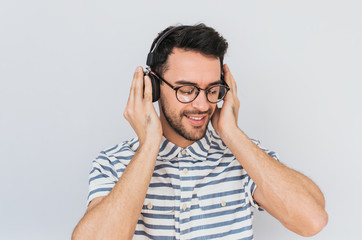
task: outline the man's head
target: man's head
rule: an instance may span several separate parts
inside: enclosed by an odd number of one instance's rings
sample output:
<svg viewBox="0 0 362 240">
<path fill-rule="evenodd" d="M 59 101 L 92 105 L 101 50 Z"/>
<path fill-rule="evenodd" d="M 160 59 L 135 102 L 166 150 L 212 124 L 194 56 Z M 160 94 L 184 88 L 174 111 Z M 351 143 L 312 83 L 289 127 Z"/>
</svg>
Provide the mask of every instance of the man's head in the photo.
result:
<svg viewBox="0 0 362 240">
<path fill-rule="evenodd" d="M 207 126 L 216 107 L 216 103 L 209 102 L 211 93 L 201 90 L 198 96 L 191 102 L 183 103 L 177 98 L 175 88 L 183 86 L 195 86 L 205 90 L 218 84 L 224 84 L 221 80 L 223 59 L 228 45 L 225 39 L 218 34 L 215 30 L 202 24 L 194 26 L 190 26 L 180 27 L 169 35 L 160 43 L 155 52 L 154 60 L 154 64 L 150 66 L 152 71 L 169 83 L 170 85 L 162 83 L 160 87 L 161 91 L 159 103 L 160 111 L 160 117 L 165 137 L 180 146 L 184 147 L 202 138 L 205 134 Z M 151 48 L 152 49 L 160 37 L 171 28 L 166 28 L 155 40 Z"/>
<path fill-rule="evenodd" d="M 167 61 L 168 57 L 171 53 L 174 48 L 178 48 L 186 50 L 193 51 L 201 53 L 205 55 L 212 56 L 220 59 L 220 66 L 222 66 L 224 57 L 228 47 L 227 41 L 217 32 L 213 28 L 209 27 L 204 24 L 197 24 L 199 25 L 187 26 L 178 26 L 176 30 L 171 33 L 165 38 L 162 41 L 157 47 L 156 51 L 154 53 L 155 58 L 152 65 L 150 66 L 153 71 L 162 76 L 168 67 Z M 150 51 L 154 49 L 155 45 L 159 39 L 165 35 L 165 33 L 172 29 L 176 29 L 176 26 L 171 26 L 160 32 L 157 36 L 152 43 Z"/>
</svg>

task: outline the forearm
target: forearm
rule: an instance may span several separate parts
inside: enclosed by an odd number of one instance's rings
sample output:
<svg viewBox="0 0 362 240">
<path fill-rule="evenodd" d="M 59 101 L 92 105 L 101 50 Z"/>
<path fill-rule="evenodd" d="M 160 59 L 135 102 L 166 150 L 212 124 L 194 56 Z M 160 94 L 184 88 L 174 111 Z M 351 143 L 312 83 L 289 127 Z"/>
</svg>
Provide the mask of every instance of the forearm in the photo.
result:
<svg viewBox="0 0 362 240">
<path fill-rule="evenodd" d="M 327 219 L 327 215 L 324 209 L 325 204 L 323 195 L 316 184 L 311 180 L 302 174 L 287 167 L 270 156 L 253 143 L 239 128 L 237 131 L 229 131 L 233 134 L 224 134 L 222 137 L 225 143 L 256 184 L 257 188 L 254 195 L 255 200 L 272 215 L 277 218 L 280 222 L 291 230 L 302 235 L 310 235 L 320 230 L 326 223 Z"/>
<path fill-rule="evenodd" d="M 90 209 L 86 213 L 75 229 L 73 235 L 73 240 L 88 239 L 131 239 L 134 233 L 135 229 L 142 207 L 153 172 L 158 151 L 158 147 L 152 146 L 140 146 L 138 150 L 127 167 L 119 180 L 110 193 L 96 205 Z"/>
</svg>

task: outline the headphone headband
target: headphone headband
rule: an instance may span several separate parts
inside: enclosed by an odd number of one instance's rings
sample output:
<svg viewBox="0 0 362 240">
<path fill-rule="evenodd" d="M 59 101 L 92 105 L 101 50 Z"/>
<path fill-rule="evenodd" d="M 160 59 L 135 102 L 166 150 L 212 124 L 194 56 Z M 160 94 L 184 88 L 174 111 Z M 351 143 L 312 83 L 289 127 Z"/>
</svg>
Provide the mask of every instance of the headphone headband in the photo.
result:
<svg viewBox="0 0 362 240">
<path fill-rule="evenodd" d="M 148 54 L 146 64 L 151 67 L 155 64 L 155 53 L 154 53 L 157 49 L 163 40 L 167 37 L 172 33 L 179 29 L 186 27 L 189 27 L 186 25 L 180 25 L 182 26 L 177 26 L 172 28 L 163 34 L 158 40 L 155 44 L 153 48 Z"/>
</svg>

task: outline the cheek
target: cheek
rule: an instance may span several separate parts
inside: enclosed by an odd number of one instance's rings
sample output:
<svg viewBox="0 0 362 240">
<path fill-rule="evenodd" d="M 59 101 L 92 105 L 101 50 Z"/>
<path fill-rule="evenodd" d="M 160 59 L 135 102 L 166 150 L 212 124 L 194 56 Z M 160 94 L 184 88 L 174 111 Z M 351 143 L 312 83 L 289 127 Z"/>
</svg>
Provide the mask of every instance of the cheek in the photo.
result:
<svg viewBox="0 0 362 240">
<path fill-rule="evenodd" d="M 175 113 L 182 112 L 185 106 L 185 104 L 180 103 L 177 99 L 175 95 L 175 93 L 172 89 L 172 91 L 173 92 L 164 90 L 164 91 L 161 91 L 160 96 L 159 104 L 162 104 L 164 108 L 165 108 L 170 112 Z M 162 90 L 162 88 L 160 89 Z"/>
</svg>

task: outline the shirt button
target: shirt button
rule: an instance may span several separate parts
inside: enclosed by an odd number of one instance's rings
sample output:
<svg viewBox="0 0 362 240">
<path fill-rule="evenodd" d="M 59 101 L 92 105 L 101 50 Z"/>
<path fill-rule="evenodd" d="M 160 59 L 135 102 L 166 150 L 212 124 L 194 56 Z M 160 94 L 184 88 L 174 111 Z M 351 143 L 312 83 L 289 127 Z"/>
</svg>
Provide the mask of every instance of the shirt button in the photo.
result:
<svg viewBox="0 0 362 240">
<path fill-rule="evenodd" d="M 222 201 L 221 204 L 222 207 L 225 207 L 226 206 L 226 202 L 224 201 Z"/>
<path fill-rule="evenodd" d="M 183 172 L 185 175 L 188 173 L 188 169 L 186 168 L 185 169 L 184 167 Z"/>
<path fill-rule="evenodd" d="M 182 210 L 185 211 L 187 208 L 187 204 L 185 202 L 182 206 Z"/>
<path fill-rule="evenodd" d="M 149 204 L 148 202 L 147 207 L 150 211 L 153 207 L 154 206 L 150 203 Z"/>
<path fill-rule="evenodd" d="M 181 154 L 185 156 L 187 154 L 187 150 L 185 149 L 183 150 L 182 150 Z"/>
</svg>

